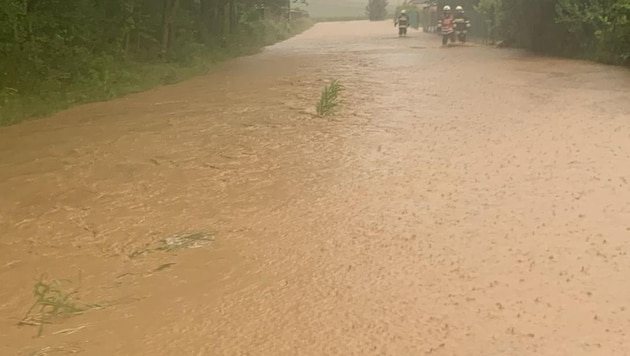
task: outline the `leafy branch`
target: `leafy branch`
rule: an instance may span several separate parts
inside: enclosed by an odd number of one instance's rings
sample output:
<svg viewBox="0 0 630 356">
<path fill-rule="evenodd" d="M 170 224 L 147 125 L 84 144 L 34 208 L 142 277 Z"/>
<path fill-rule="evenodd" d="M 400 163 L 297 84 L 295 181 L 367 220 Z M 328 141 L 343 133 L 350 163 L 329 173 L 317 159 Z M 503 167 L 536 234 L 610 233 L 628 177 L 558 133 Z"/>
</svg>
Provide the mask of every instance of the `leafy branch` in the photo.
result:
<svg viewBox="0 0 630 356">
<path fill-rule="evenodd" d="M 339 93 L 344 89 L 338 80 L 333 80 L 329 85 L 325 86 L 321 93 L 320 99 L 316 106 L 317 115 L 321 117 L 330 116 L 335 112 L 339 105 Z"/>
</svg>

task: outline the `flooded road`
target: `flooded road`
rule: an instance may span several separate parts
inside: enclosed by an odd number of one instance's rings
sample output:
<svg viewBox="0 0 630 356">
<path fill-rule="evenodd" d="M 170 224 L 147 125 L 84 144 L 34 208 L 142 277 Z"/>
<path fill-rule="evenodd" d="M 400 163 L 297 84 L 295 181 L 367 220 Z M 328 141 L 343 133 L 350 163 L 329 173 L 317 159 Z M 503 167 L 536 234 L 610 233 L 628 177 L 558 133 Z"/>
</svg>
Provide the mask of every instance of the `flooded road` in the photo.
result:
<svg viewBox="0 0 630 356">
<path fill-rule="evenodd" d="M 627 355 L 630 348 L 630 185 L 630 73 L 624 69 L 478 46 L 439 48 L 439 38 L 415 32 L 399 40 L 391 23 L 325 23 L 259 54 L 222 64 L 206 76 L 106 103 L 78 107 L 49 118 L 0 129 L 0 339 L 0 355 Z M 39 339 L 36 326 L 17 325 L 33 302 L 32 287 L 41 275 L 78 290 L 76 298 L 99 307 L 45 326 Z M 312 116 L 321 88 L 333 78 L 344 84 L 343 107 L 333 122 Z M 186 232 L 210 237 L 189 248 L 175 248 Z"/>
</svg>

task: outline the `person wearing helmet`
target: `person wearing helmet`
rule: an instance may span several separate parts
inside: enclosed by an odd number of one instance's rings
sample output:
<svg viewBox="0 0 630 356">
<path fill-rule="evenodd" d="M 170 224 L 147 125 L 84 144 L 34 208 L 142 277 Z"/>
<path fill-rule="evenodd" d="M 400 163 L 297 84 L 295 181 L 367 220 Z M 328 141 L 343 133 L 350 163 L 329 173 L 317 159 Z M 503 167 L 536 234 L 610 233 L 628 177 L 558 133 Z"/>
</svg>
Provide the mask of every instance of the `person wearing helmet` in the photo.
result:
<svg viewBox="0 0 630 356">
<path fill-rule="evenodd" d="M 454 26 L 455 32 L 457 37 L 460 42 L 465 43 L 467 39 L 467 32 L 470 27 L 470 21 L 466 14 L 465 16 L 464 10 L 462 6 L 457 6 L 454 17 Z"/>
<path fill-rule="evenodd" d="M 406 38 L 407 30 L 408 26 L 409 28 L 409 18 L 407 14 L 405 9 L 402 9 L 400 14 L 396 20 L 394 25 L 399 27 L 399 37 L 405 36 Z"/>
<path fill-rule="evenodd" d="M 442 13 L 438 22 L 438 28 L 440 29 L 442 36 L 442 45 L 445 46 L 448 44 L 448 40 L 450 39 L 451 43 L 455 41 L 454 22 L 454 17 L 451 11 L 451 7 L 447 5 L 443 7 Z"/>
</svg>

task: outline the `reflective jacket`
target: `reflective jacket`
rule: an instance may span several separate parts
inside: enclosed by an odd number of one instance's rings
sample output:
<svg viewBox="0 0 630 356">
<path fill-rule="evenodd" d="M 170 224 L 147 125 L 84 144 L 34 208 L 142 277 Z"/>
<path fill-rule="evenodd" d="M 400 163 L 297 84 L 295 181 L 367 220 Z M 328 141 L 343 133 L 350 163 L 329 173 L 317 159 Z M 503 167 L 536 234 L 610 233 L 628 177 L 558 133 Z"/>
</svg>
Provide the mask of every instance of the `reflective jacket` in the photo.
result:
<svg viewBox="0 0 630 356">
<path fill-rule="evenodd" d="M 454 22 L 455 30 L 458 31 L 468 31 L 466 30 L 470 28 L 470 21 L 468 17 L 463 13 L 456 13 L 454 17 Z"/>
<path fill-rule="evenodd" d="M 446 16 L 443 14 L 440 18 L 438 23 L 440 28 L 443 35 L 447 35 L 453 33 L 454 31 L 454 18 L 452 14 L 450 16 Z"/>
<path fill-rule="evenodd" d="M 409 25 L 409 17 L 405 14 L 401 14 L 397 19 L 396 23 L 399 27 L 403 28 L 407 28 Z"/>
</svg>

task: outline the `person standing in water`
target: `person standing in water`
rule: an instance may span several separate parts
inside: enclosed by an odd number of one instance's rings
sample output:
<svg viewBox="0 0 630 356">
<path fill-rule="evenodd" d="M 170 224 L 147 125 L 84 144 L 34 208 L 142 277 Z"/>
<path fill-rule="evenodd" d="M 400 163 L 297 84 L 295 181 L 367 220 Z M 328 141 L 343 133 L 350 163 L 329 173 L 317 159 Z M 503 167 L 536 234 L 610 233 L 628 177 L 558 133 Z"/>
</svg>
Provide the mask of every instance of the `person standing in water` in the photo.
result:
<svg viewBox="0 0 630 356">
<path fill-rule="evenodd" d="M 399 37 L 405 36 L 405 38 L 407 33 L 407 29 L 409 26 L 409 18 L 407 14 L 405 9 L 403 9 L 398 17 L 395 22 L 395 26 L 398 26 L 399 30 Z"/>
<path fill-rule="evenodd" d="M 455 40 L 454 21 L 454 17 L 451 11 L 451 7 L 447 5 L 443 7 L 443 11 L 438 22 L 438 28 L 440 29 L 442 36 L 442 45 L 446 46 L 450 38 L 452 44 Z"/>
<path fill-rule="evenodd" d="M 457 6 L 455 11 L 454 20 L 454 25 L 456 34 L 459 42 L 466 43 L 467 39 L 467 32 L 470 27 L 470 21 L 466 14 L 465 14 L 464 10 L 462 6 Z"/>
</svg>

